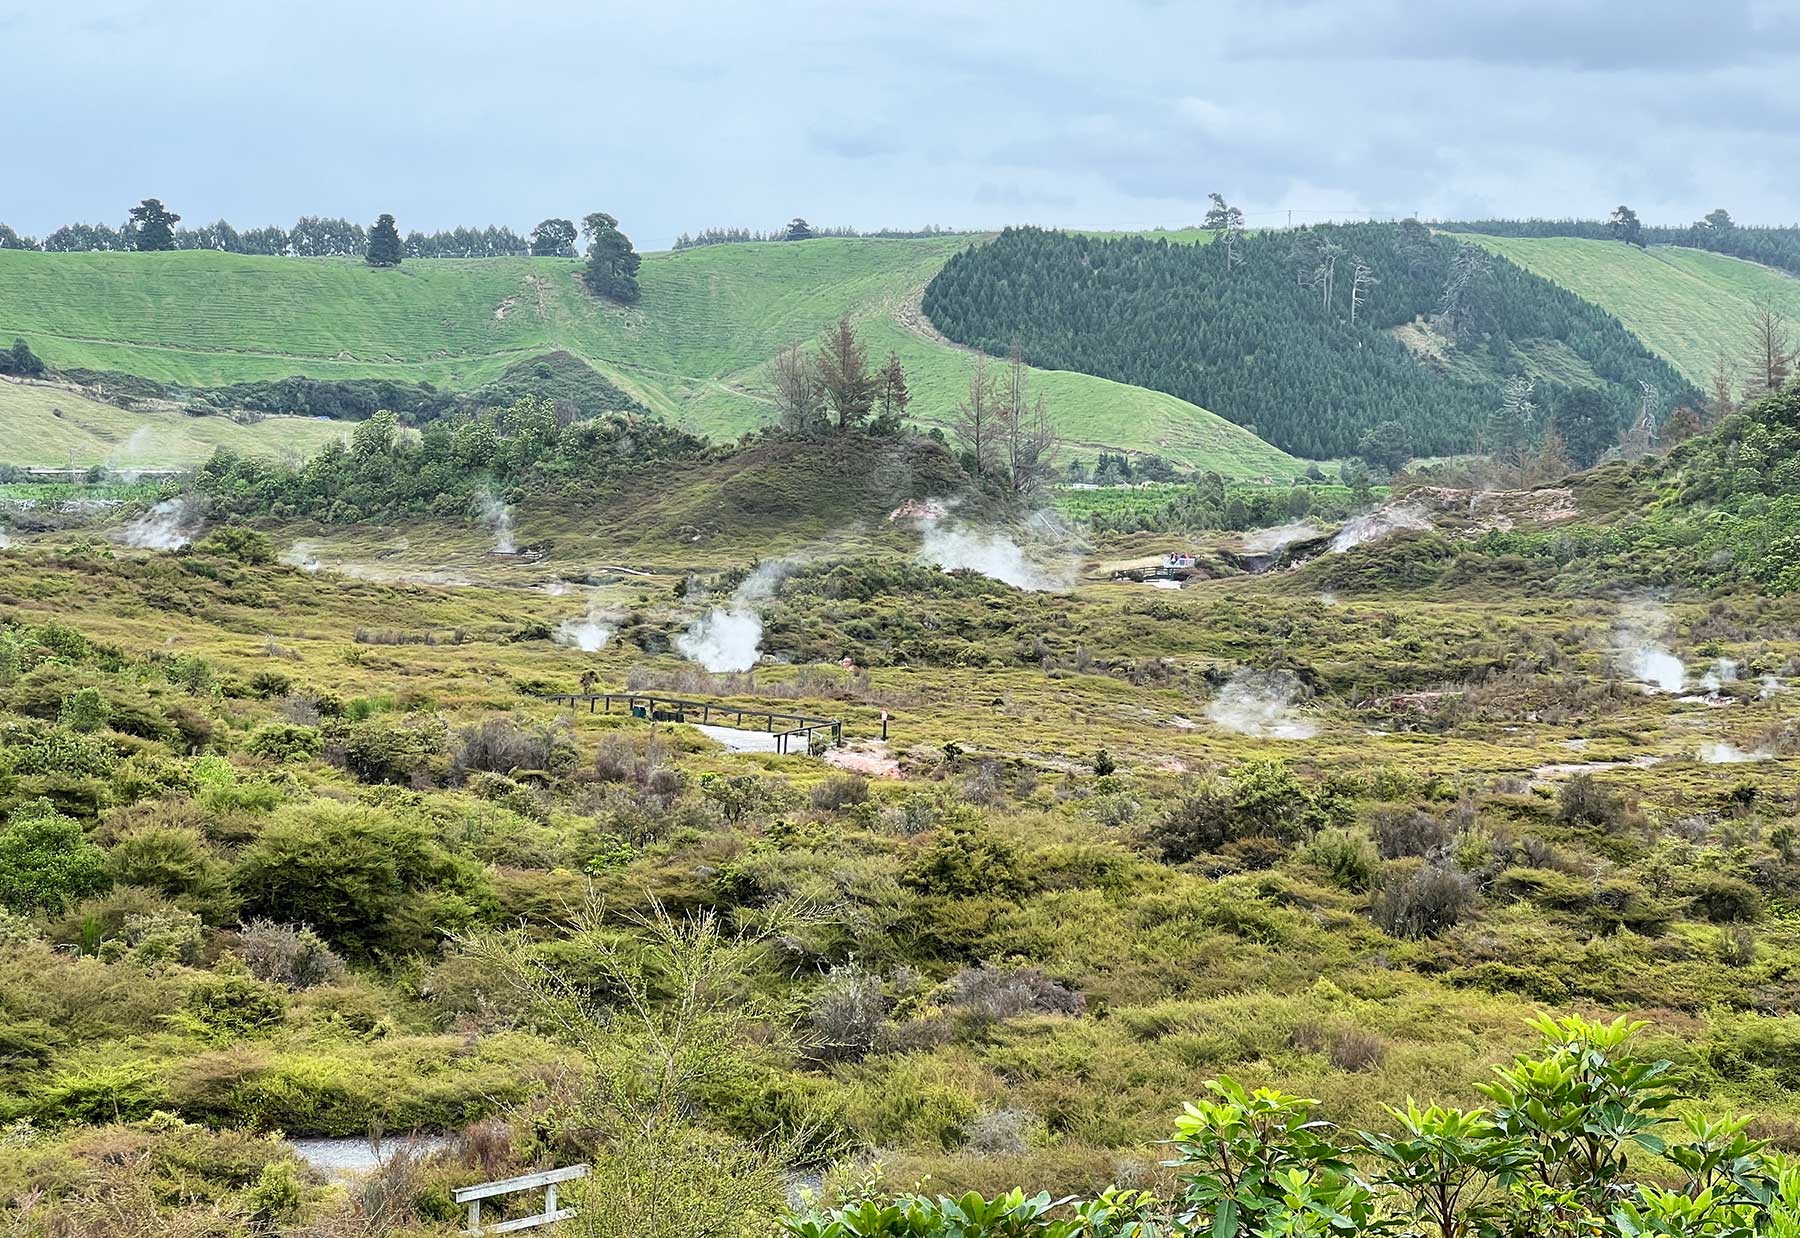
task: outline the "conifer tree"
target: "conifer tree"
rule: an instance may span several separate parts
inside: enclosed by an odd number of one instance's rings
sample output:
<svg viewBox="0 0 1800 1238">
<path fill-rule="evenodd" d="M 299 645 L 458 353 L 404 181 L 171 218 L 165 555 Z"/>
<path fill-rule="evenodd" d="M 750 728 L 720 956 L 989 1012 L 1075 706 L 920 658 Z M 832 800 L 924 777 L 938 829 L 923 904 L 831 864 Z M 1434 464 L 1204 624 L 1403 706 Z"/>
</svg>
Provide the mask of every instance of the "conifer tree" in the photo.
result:
<svg viewBox="0 0 1800 1238">
<path fill-rule="evenodd" d="M 369 231 L 366 258 L 367 264 L 373 267 L 394 267 L 400 264 L 405 254 L 393 214 L 383 213 Z"/>
<path fill-rule="evenodd" d="M 131 225 L 135 226 L 135 248 L 139 251 L 167 251 L 176 249 L 173 227 L 182 217 L 169 211 L 158 198 L 146 198 L 128 212 Z"/>
<path fill-rule="evenodd" d="M 624 303 L 635 303 L 640 297 L 638 274 L 641 261 L 630 240 L 619 228 L 617 219 L 603 212 L 594 212 L 584 218 L 583 227 L 589 241 L 584 281 L 591 293 Z"/>
</svg>

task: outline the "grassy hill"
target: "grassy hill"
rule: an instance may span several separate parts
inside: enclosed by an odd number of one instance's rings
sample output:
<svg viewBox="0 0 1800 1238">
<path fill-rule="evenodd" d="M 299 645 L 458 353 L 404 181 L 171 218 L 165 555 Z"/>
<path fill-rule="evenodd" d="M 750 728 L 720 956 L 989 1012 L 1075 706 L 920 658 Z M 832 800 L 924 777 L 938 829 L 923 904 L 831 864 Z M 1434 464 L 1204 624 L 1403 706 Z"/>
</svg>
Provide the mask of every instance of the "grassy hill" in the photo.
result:
<svg viewBox="0 0 1800 1238">
<path fill-rule="evenodd" d="M 427 381 L 457 390 L 481 385 L 523 358 L 561 349 L 587 361 L 646 406 L 685 428 L 727 438 L 769 421 L 766 363 L 782 346 L 808 339 L 846 311 L 861 319 L 873 353 L 897 352 L 906 364 L 916 397 L 913 414 L 926 423 L 949 421 L 971 363 L 966 353 L 936 336 L 911 309 L 920 289 L 966 239 L 822 239 L 800 244 L 736 244 L 645 256 L 642 302 L 629 308 L 596 301 L 577 284 L 578 262 L 550 259 L 412 261 L 383 272 L 349 260 L 290 260 L 201 252 L 143 254 L 0 252 L 0 336 L 23 335 L 51 365 L 123 371 L 167 382 L 207 386 L 300 374 L 323 378 L 384 377 Z M 1209 467 L 1233 477 L 1292 476 L 1304 466 L 1238 427 L 1180 399 L 1081 374 L 1040 372 L 1033 376 L 1073 451 L 1087 456 L 1100 446 L 1161 453 L 1183 464 Z"/>
<path fill-rule="evenodd" d="M 129 411 L 61 387 L 0 381 L 0 424 L 6 427 L 5 443 L 0 443 L 0 460 L 22 466 L 105 465 L 111 467 L 153 469 L 184 467 L 209 456 L 220 445 L 248 455 L 297 458 L 312 454 L 328 442 L 347 438 L 350 426 L 302 417 L 273 416 L 245 425 L 222 416 L 192 417 L 176 412 L 149 413 Z"/>
<path fill-rule="evenodd" d="M 1750 315 L 1759 301 L 1773 303 L 1791 319 L 1800 319 L 1800 281 L 1785 273 L 1744 260 L 1699 250 L 1672 246 L 1655 246 L 1642 250 L 1616 242 L 1571 238 L 1524 238 L 1466 235 L 1461 238 L 1482 246 L 1610 311 L 1647 345 L 1697 385 L 1704 387 L 1722 353 L 1735 369 L 1748 341 Z"/>
</svg>

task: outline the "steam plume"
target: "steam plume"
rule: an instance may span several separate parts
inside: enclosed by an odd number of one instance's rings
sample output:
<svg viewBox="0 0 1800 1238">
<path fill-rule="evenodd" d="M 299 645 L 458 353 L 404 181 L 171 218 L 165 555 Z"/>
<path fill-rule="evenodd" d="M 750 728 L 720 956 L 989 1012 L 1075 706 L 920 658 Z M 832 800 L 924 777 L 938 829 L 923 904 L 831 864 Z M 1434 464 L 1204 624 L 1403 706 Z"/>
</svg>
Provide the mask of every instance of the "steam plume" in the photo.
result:
<svg viewBox="0 0 1800 1238">
<path fill-rule="evenodd" d="M 180 498 L 163 500 L 126 526 L 124 537 L 126 544 L 133 547 L 158 550 L 176 550 L 191 543 L 197 522 L 197 514 L 188 500 Z"/>
<path fill-rule="evenodd" d="M 493 532 L 495 539 L 495 553 L 510 555 L 516 553 L 512 512 L 509 506 L 489 492 L 478 497 L 478 513 L 480 518 Z"/>
<path fill-rule="evenodd" d="M 1207 711 L 1208 720 L 1224 729 L 1253 737 L 1293 740 L 1310 739 L 1318 733 L 1316 724 L 1299 714 L 1295 706 L 1301 694 L 1301 683 L 1290 673 L 1243 670 L 1236 673 L 1210 704 Z"/>
<path fill-rule="evenodd" d="M 761 565 L 737 588 L 724 606 L 715 607 L 693 621 L 685 632 L 675 638 L 675 647 L 683 656 L 699 663 L 711 672 L 731 672 L 749 670 L 760 659 L 763 625 L 757 606 L 772 596 L 781 579 L 796 566 L 787 560 Z"/>
<path fill-rule="evenodd" d="M 1425 530 L 1433 527 L 1429 518 L 1423 510 L 1409 503 L 1395 506 L 1385 506 L 1355 517 L 1348 521 L 1332 539 L 1330 550 L 1334 553 L 1342 553 L 1358 546 L 1381 540 L 1401 530 Z"/>
<path fill-rule="evenodd" d="M 1308 521 L 1300 521 L 1257 531 L 1246 536 L 1243 543 L 1246 551 L 1253 554 L 1268 554 L 1277 553 L 1296 542 L 1320 536 L 1324 531 Z"/>
<path fill-rule="evenodd" d="M 608 621 L 595 609 L 591 607 L 584 617 L 569 617 L 562 621 L 551 636 L 555 643 L 576 648 L 585 653 L 599 652 L 608 642 L 615 631 L 615 625 Z"/>
<path fill-rule="evenodd" d="M 1615 634 L 1617 663 L 1622 671 L 1641 683 L 1648 692 L 1679 693 L 1686 684 L 1686 670 L 1681 660 L 1661 640 L 1670 620 L 1662 607 L 1653 603 L 1643 603 L 1623 611 Z"/>
<path fill-rule="evenodd" d="M 922 543 L 919 554 L 920 561 L 936 564 L 945 571 L 969 569 L 1024 591 L 1064 591 L 1072 586 L 1075 565 L 1066 552 L 1059 552 L 1061 562 L 1048 566 L 1035 560 L 1011 537 L 996 530 L 984 530 L 959 522 L 928 519 L 921 522 Z"/>
<path fill-rule="evenodd" d="M 1730 743 L 1713 741 L 1701 744 L 1698 754 L 1701 761 L 1707 764 L 1732 764 L 1757 762 L 1772 759 L 1773 754 L 1767 750 L 1761 749 L 1746 751 Z"/>
</svg>

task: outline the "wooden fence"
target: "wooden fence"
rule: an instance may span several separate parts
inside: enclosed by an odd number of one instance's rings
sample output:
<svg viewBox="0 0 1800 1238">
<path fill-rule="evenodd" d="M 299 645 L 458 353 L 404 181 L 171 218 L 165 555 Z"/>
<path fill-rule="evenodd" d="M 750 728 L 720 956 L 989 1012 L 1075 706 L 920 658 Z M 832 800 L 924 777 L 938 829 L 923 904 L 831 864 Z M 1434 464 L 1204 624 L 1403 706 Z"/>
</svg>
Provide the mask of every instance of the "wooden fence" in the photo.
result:
<svg viewBox="0 0 1800 1238">
<path fill-rule="evenodd" d="M 495 1235 L 535 1228 L 571 1218 L 577 1214 L 573 1208 L 557 1206 L 557 1184 L 585 1177 L 589 1171 L 588 1164 L 577 1165 L 529 1174 L 513 1178 L 452 1189 L 454 1202 L 468 1205 L 468 1233 L 472 1235 Z M 481 1222 L 482 1200 L 538 1189 L 546 1190 L 543 1211 L 529 1216 L 496 1222 L 485 1226 Z"/>
</svg>

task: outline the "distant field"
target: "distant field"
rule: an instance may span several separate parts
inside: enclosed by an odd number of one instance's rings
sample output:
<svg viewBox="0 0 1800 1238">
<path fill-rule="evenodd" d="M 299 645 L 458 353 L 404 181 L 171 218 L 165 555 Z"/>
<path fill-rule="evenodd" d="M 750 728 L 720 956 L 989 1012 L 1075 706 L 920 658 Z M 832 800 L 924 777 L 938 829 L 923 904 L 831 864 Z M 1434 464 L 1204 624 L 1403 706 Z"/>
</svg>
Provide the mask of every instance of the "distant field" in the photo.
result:
<svg viewBox="0 0 1800 1238">
<path fill-rule="evenodd" d="M 1569 238 L 1510 238 L 1470 235 L 1462 238 L 1491 250 L 1603 307 L 1695 384 L 1705 388 L 1721 353 L 1734 369 L 1740 368 L 1749 341 L 1749 319 L 1755 306 L 1764 299 L 1780 308 L 1792 320 L 1800 321 L 1800 280 L 1768 267 L 1696 249 L 1662 246 L 1641 250 L 1615 242 Z"/>
<path fill-rule="evenodd" d="M 911 240 L 845 239 L 722 245 L 644 256 L 643 299 L 630 309 L 593 300 L 577 284 L 578 262 L 554 259 L 414 260 L 384 272 L 350 260 L 292 260 L 197 252 L 145 254 L 51 254 L 0 250 L 0 339 L 22 334 L 54 366 L 119 370 L 169 382 L 203 386 L 292 375 L 418 379 L 457 389 L 478 385 L 521 358 L 561 348 L 587 360 L 653 410 L 683 426 L 726 439 L 770 421 L 766 363 L 782 346 L 810 339 L 846 311 L 862 320 L 873 355 L 897 351 L 907 366 L 920 422 L 948 424 L 972 364 L 970 355 L 933 337 L 905 313 L 915 294 L 968 237 Z M 1235 477 L 1292 477 L 1305 466 L 1228 421 L 1174 397 L 1080 374 L 1041 372 L 1033 376 L 1072 452 L 1090 458 L 1099 447 L 1153 452 Z"/>
<path fill-rule="evenodd" d="M 115 468 L 157 469 L 187 467 L 204 461 L 221 445 L 244 454 L 296 459 L 311 455 L 327 443 L 347 437 L 350 426 L 295 417 L 268 417 L 253 425 L 242 425 L 223 417 L 191 417 L 178 413 L 137 413 L 88 399 L 63 388 L 0 381 L 0 462 L 31 467 L 106 465 Z"/>
</svg>

